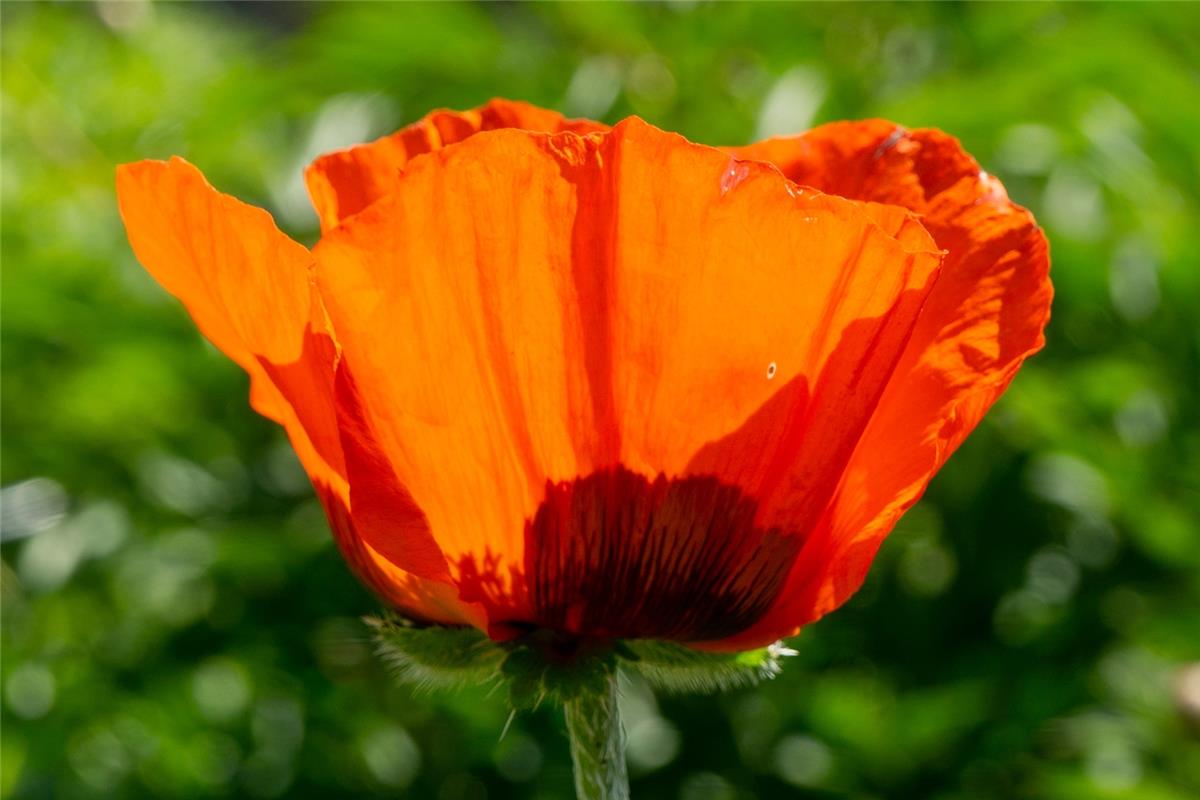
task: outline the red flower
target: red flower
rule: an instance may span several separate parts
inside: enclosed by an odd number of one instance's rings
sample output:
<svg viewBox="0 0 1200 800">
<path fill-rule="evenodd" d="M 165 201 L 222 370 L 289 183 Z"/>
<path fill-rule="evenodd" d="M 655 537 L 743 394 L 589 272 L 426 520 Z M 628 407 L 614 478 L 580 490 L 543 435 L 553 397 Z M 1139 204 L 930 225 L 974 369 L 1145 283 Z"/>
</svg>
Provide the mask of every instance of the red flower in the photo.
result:
<svg viewBox="0 0 1200 800">
<path fill-rule="evenodd" d="M 948 135 L 875 121 L 831 124 L 800 135 L 724 150 L 697 145 L 631 117 L 611 128 L 516 103 L 495 101 L 473 112 L 438 112 L 391 137 L 320 158 L 306 173 L 324 236 L 311 252 L 277 231 L 268 214 L 215 191 L 182 159 L 126 165 L 117 171 L 121 212 L 138 259 L 186 306 L 205 335 L 251 374 L 253 407 L 284 426 L 323 500 L 339 545 L 362 579 L 403 612 L 433 622 L 474 624 L 498 639 L 543 626 L 580 636 L 664 638 L 716 649 L 751 647 L 788 635 L 844 602 L 860 585 L 879 544 L 1042 341 L 1051 298 L 1046 241 L 1035 223 Z"/>
</svg>

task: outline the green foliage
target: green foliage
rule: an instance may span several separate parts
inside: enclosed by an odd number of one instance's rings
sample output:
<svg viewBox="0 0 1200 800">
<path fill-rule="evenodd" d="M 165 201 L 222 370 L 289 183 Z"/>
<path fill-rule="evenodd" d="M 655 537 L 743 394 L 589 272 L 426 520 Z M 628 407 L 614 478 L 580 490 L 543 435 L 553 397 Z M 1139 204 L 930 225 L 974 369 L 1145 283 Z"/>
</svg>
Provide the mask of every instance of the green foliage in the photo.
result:
<svg viewBox="0 0 1200 800">
<path fill-rule="evenodd" d="M 348 574 L 282 434 L 248 408 L 246 377 L 204 343 L 185 313 L 133 261 L 113 203 L 113 167 L 118 162 L 180 154 L 201 167 L 216 186 L 269 209 L 284 228 L 308 244 L 318 235 L 298 176 L 314 153 L 382 135 L 438 106 L 465 108 L 501 94 L 612 122 L 632 112 L 701 142 L 733 143 L 811 122 L 875 116 L 952 131 L 1048 230 L 1057 295 L 1046 345 L 885 544 L 863 590 L 844 608 L 806 629 L 778 679 L 715 697 L 657 696 L 635 675 L 621 685 L 634 797 L 687 799 L 773 796 L 955 800 L 1142 798 L 1181 800 L 1200 794 L 1195 663 L 1200 661 L 1200 143 L 1200 15 L 1195 4 L 655 4 L 0 3 L 0 215 L 3 450 L 1 798 L 282 797 L 563 798 L 573 791 L 561 715 L 545 705 L 513 719 L 503 693 L 469 679 L 457 692 L 417 692 L 394 684 L 359 619 L 379 606 Z"/>
</svg>

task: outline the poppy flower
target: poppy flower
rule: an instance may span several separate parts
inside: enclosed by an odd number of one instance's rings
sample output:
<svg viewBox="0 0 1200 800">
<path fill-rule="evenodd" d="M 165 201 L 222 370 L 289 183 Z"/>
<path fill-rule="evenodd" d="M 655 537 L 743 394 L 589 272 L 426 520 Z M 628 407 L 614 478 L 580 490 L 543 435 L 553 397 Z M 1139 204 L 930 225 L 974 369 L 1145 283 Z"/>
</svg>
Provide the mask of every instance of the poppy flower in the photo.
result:
<svg viewBox="0 0 1200 800">
<path fill-rule="evenodd" d="M 474 626 L 501 640 L 541 628 L 576 637 L 665 639 L 712 651 L 750 648 L 787 636 L 841 604 L 859 587 L 881 542 L 1042 342 L 1051 298 L 1046 240 L 1031 216 L 947 134 L 875 121 L 837 123 L 744 147 L 707 148 L 632 117 L 610 127 L 513 102 L 494 101 L 474 111 L 439 111 L 388 138 L 318 158 L 305 174 L 323 234 L 311 250 L 284 236 L 267 213 L 214 190 L 196 168 L 179 158 L 124 165 L 116 176 L 121 213 L 139 261 L 185 305 L 203 334 L 250 374 L 253 408 L 283 426 L 317 489 L 342 552 L 363 581 L 403 613 L 427 622 Z"/>
</svg>

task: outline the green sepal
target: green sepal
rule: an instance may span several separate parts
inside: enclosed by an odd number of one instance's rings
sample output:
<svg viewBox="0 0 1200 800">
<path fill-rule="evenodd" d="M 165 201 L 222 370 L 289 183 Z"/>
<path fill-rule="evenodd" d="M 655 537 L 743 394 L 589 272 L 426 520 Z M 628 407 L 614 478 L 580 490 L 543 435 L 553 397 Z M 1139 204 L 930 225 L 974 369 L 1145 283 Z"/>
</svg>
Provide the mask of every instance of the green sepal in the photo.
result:
<svg viewBox="0 0 1200 800">
<path fill-rule="evenodd" d="M 498 644 L 473 627 L 421 626 L 393 615 L 363 619 L 375 632 L 377 652 L 401 681 L 429 688 L 507 682 L 513 713 L 550 701 L 562 706 L 570 741 L 577 797 L 581 800 L 628 800 L 629 790 L 625 759 L 625 739 L 619 716 L 617 672 L 623 668 L 642 675 L 652 687 L 670 692 L 709 692 L 752 685 L 780 674 L 782 658 L 796 654 L 779 643 L 742 653 L 710 653 L 669 642 L 653 640 L 585 640 L 543 629 L 533 630 Z"/>
<path fill-rule="evenodd" d="M 634 658 L 624 657 L 622 667 L 639 674 L 654 688 L 672 693 L 708 693 L 750 686 L 772 679 L 781 673 L 783 658 L 796 654 L 780 642 L 758 649 L 734 653 L 719 653 L 699 651 L 677 643 L 647 639 L 624 641 L 624 648 L 632 653 Z"/>
<path fill-rule="evenodd" d="M 551 634 L 541 632 L 506 643 L 508 654 L 502 666 L 502 674 L 509 681 L 510 696 L 513 706 L 519 709 L 533 708 L 548 700 L 562 704 L 582 696 L 604 691 L 608 681 L 617 669 L 617 659 L 610 644 L 578 647 L 571 645 L 564 649 L 562 640 Z"/>
<path fill-rule="evenodd" d="M 763 648 L 736 653 L 703 652 L 678 643 L 645 639 L 584 642 L 543 629 L 498 644 L 472 627 L 420 626 L 393 615 L 381 617 L 367 617 L 364 621 L 375 630 L 377 651 L 400 681 L 431 689 L 503 682 L 508 686 L 512 706 L 517 709 L 532 709 L 547 701 L 563 704 L 602 691 L 619 667 L 642 676 L 654 688 L 672 693 L 708 693 L 750 686 L 780 675 L 784 658 L 795 653 L 778 642 Z"/>
<path fill-rule="evenodd" d="M 490 683 L 499 679 L 507 652 L 473 627 L 417 626 L 392 614 L 382 617 L 365 617 L 364 622 L 374 630 L 377 653 L 394 672 L 397 680 L 426 688 L 452 688 Z"/>
<path fill-rule="evenodd" d="M 612 642 L 581 644 L 576 640 L 542 630 L 501 643 L 494 642 L 481 632 L 471 627 L 421 626 L 392 614 L 381 617 L 365 617 L 363 621 L 375 631 L 376 651 L 394 673 L 398 681 L 426 688 L 450 688 L 499 682 L 507 683 L 513 708 L 533 709 L 547 700 L 562 704 L 586 694 L 601 692 L 618 665 Z"/>
</svg>

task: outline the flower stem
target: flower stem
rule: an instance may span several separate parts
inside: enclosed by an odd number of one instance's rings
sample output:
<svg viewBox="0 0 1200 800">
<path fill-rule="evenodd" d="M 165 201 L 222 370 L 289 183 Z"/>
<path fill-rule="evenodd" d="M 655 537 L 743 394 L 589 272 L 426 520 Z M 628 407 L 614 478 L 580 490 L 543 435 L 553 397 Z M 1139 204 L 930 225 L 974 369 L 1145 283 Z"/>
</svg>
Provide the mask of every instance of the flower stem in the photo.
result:
<svg viewBox="0 0 1200 800">
<path fill-rule="evenodd" d="M 625 737 L 618 710 L 616 669 L 609 669 L 602 688 L 598 685 L 595 691 L 583 691 L 563 704 L 574 767 L 577 800 L 626 800 L 630 797 L 625 757 Z"/>
</svg>

